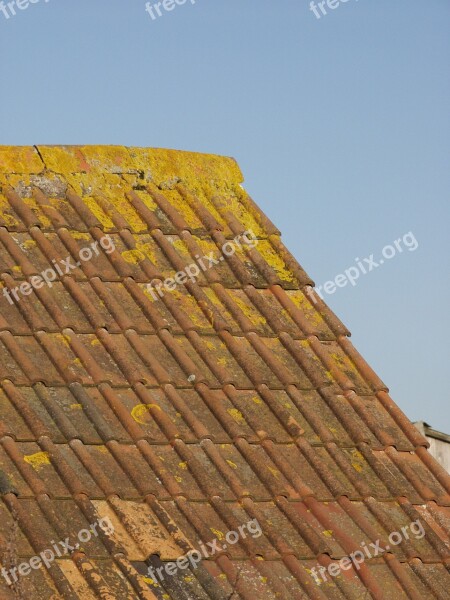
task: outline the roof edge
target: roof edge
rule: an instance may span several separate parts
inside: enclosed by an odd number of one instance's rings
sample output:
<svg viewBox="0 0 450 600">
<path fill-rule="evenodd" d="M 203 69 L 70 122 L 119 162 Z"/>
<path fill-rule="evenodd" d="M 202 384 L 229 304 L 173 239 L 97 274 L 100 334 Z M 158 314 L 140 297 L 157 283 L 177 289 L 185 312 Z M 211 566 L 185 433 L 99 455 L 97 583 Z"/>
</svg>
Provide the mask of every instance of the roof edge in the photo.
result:
<svg viewBox="0 0 450 600">
<path fill-rule="evenodd" d="M 434 429 L 427 423 L 423 421 L 420 421 L 412 423 L 416 426 L 416 428 L 420 430 L 424 436 L 435 439 L 450 443 L 450 434 L 447 434 Z"/>
<path fill-rule="evenodd" d="M 87 146 L 65 145 L 39 145 L 37 146 L 0 146 L 0 173 L 9 174 L 38 174 L 48 171 L 65 175 L 72 173 L 108 172 L 117 174 L 140 173 L 146 178 L 159 183 L 175 178 L 183 179 L 224 180 L 243 183 L 243 175 L 235 159 L 218 155 L 168 149 L 129 147 L 117 145 L 95 145 Z"/>
</svg>

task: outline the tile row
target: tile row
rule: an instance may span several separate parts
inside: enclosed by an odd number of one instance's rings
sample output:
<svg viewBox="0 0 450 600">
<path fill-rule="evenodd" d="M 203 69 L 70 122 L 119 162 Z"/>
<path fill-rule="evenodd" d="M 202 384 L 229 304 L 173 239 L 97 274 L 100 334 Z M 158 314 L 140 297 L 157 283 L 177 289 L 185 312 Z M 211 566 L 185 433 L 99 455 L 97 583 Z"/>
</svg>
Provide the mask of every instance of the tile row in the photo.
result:
<svg viewBox="0 0 450 600">
<path fill-rule="evenodd" d="M 79 333 L 94 333 L 99 327 L 115 334 L 130 328 L 144 334 L 153 333 L 159 329 L 166 328 L 175 333 L 186 331 L 210 334 L 224 330 L 236 335 L 253 332 L 265 337 L 275 337 L 284 332 L 295 338 L 304 338 L 309 335 L 314 335 L 325 341 L 333 340 L 339 335 L 348 333 L 330 311 L 319 303 L 315 305 L 307 296 L 310 292 L 308 287 L 304 290 L 284 290 L 279 286 L 263 289 L 247 286 L 240 288 L 226 288 L 219 282 L 206 287 L 190 282 L 160 296 L 156 287 L 127 277 L 123 281 L 107 282 L 95 277 L 87 281 L 76 281 L 68 275 L 60 281 L 53 282 L 51 289 L 45 286 L 36 289 L 29 295 L 23 296 L 17 287 L 21 284 L 3 273 L 4 288 L 10 295 L 2 291 L 0 297 L 0 331 L 9 331 L 15 335 L 31 335 L 34 330 L 42 330 L 56 333 L 69 326 Z M 14 297 L 14 288 L 19 300 Z"/>
<path fill-rule="evenodd" d="M 385 501 L 405 496 L 416 505 L 432 499 L 442 506 L 450 506 L 450 494 L 444 472 L 425 459 L 426 451 L 420 447 L 416 453 L 400 452 L 392 448 L 376 451 L 364 443 L 352 448 L 340 448 L 332 443 L 321 446 L 312 446 L 300 437 L 296 443 L 276 444 L 267 439 L 255 445 L 239 437 L 229 444 L 216 444 L 209 439 L 189 444 L 177 439 L 171 444 L 151 444 L 143 439 L 134 444 L 124 444 L 111 440 L 101 445 L 89 445 L 76 438 L 67 444 L 56 444 L 43 435 L 37 442 L 17 442 L 11 437 L 5 436 L 0 439 L 0 470 L 2 474 L 1 489 L 25 497 L 43 493 L 53 498 L 69 498 L 75 494 L 84 494 L 90 497 L 107 498 L 112 494 L 135 499 L 152 494 L 159 498 L 184 497 L 194 501 L 204 501 L 219 497 L 228 502 L 244 498 L 265 501 L 281 496 L 293 502 L 311 496 L 325 502 L 344 496 L 354 499 L 372 497 Z"/>
<path fill-rule="evenodd" d="M 409 424 L 384 391 L 370 396 L 359 396 L 353 392 L 340 393 L 336 388 L 328 387 L 318 390 L 299 390 L 294 386 L 287 386 L 286 390 L 271 390 L 264 384 L 252 390 L 240 390 L 230 384 L 221 389 L 211 389 L 203 384 L 196 384 L 191 388 L 177 389 L 171 384 L 164 384 L 159 387 L 150 387 L 139 384 L 114 389 L 108 382 L 90 387 L 75 383 L 59 387 L 48 387 L 41 383 L 19 387 L 5 379 L 0 385 L 1 435 L 9 436 L 19 441 L 36 441 L 42 436 L 48 437 L 56 444 L 78 439 L 91 446 L 113 440 L 127 444 L 145 440 L 152 444 L 162 444 L 179 439 L 189 443 L 210 439 L 216 443 L 231 443 L 239 437 L 251 443 L 268 440 L 278 443 L 289 443 L 300 437 L 313 446 L 332 443 L 344 447 L 355 447 L 362 442 L 379 451 L 391 445 L 400 451 L 411 451 L 418 446 L 426 446 L 426 440 Z"/>
<path fill-rule="evenodd" d="M 174 335 L 166 329 L 159 330 L 156 335 L 143 335 L 130 328 L 123 334 L 111 334 L 104 329 L 98 329 L 95 334 L 78 334 L 68 327 L 60 333 L 35 332 L 33 336 L 14 336 L 8 331 L 0 332 L 0 380 L 9 380 L 20 386 L 41 382 L 49 386 L 65 385 L 77 382 L 87 386 L 108 383 L 115 387 L 133 386 L 139 383 L 151 386 L 166 384 L 187 388 L 203 383 L 215 389 L 231 383 L 240 389 L 252 389 L 260 384 L 275 389 L 283 389 L 290 384 L 305 390 L 335 385 L 342 392 L 353 391 L 361 395 L 371 395 L 374 391 L 387 390 L 344 336 L 335 341 L 320 342 L 314 335 L 305 340 L 297 340 L 285 333 L 276 338 L 264 338 L 252 332 L 237 337 L 226 331 L 207 336 L 191 331 L 181 335 Z"/>
</svg>

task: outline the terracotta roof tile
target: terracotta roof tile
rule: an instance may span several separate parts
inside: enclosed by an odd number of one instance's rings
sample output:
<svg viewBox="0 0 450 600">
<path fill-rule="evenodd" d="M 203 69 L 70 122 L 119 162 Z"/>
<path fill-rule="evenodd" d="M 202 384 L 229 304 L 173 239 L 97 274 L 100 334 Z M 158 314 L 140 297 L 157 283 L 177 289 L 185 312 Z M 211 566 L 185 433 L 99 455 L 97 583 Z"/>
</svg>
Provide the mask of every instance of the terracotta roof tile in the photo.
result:
<svg viewBox="0 0 450 600">
<path fill-rule="evenodd" d="M 0 295 L 0 563 L 7 571 L 68 537 L 76 543 L 78 532 L 107 516 L 115 529 L 109 537 L 103 531 L 44 569 L 34 570 L 11 585 L 0 576 L 0 598 L 46 599 L 196 600 L 356 599 L 447 599 L 450 585 L 450 485 L 448 476 L 427 452 L 427 443 L 389 397 L 387 389 L 348 340 L 349 331 L 320 299 L 311 301 L 312 281 L 282 244 L 279 232 L 243 189 L 241 173 L 233 159 L 175 151 L 117 147 L 0 147 L 0 285 L 10 291 L 69 257 L 73 268 L 13 304 Z M 425 536 L 411 536 L 381 555 L 317 584 L 312 574 L 319 564 L 325 567 L 378 540 L 384 548 L 391 532 L 400 532 L 420 518 Z M 257 237 L 255 248 L 243 247 L 157 300 L 148 285 L 172 276 L 211 253 L 217 259 L 223 246 L 250 229 Z M 162 580 L 152 577 L 151 572 L 217 539 L 217 553 Z M 225 535 L 256 518 L 262 530 L 261 536 L 246 535 L 224 548 Z M 107 235 L 111 236 L 115 251 L 94 253 L 90 260 L 80 260 L 80 251 Z"/>
</svg>

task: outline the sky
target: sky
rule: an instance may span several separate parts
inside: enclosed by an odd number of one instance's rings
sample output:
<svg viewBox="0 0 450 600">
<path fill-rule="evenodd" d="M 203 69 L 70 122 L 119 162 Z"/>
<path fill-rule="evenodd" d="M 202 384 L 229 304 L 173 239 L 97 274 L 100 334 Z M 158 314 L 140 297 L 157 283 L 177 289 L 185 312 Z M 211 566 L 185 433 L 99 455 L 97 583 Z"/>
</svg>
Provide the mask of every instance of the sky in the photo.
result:
<svg viewBox="0 0 450 600">
<path fill-rule="evenodd" d="M 450 129 L 450 0 L 329 0 L 336 7 L 311 10 L 309 0 L 190 0 L 152 17 L 143 0 L 34 0 L 17 0 L 24 8 L 0 10 L 0 145 L 63 144 L 109 144 L 171 148 L 234 156 L 244 173 L 246 190 L 282 232 L 284 243 L 316 283 L 329 306 L 350 329 L 354 345 L 389 387 L 393 398 L 411 420 L 425 420 L 436 429 L 450 433 L 449 349 L 450 267 L 449 250 L 450 184 L 449 151 Z"/>
</svg>

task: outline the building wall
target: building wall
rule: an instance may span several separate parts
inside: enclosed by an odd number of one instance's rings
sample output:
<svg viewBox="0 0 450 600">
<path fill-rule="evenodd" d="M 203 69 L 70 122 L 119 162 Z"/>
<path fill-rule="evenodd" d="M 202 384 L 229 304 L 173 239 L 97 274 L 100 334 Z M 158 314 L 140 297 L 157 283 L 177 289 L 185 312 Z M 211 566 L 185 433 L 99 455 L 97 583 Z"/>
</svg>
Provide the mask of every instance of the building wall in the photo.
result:
<svg viewBox="0 0 450 600">
<path fill-rule="evenodd" d="M 429 452 L 433 455 L 444 468 L 450 473 L 450 443 L 430 437 L 426 436 L 427 440 L 430 444 Z"/>
</svg>

